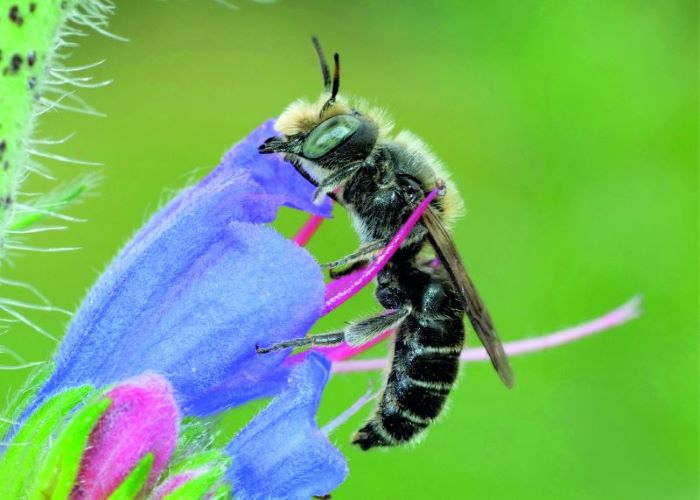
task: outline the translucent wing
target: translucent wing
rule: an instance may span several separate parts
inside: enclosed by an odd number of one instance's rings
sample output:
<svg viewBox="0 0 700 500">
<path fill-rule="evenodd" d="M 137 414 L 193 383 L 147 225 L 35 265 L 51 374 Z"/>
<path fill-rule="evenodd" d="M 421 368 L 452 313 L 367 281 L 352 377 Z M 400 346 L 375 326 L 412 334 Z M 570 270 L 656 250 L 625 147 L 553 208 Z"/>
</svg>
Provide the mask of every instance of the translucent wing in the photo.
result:
<svg viewBox="0 0 700 500">
<path fill-rule="evenodd" d="M 466 312 L 476 333 L 486 350 L 494 367 L 505 385 L 510 388 L 513 384 L 513 373 L 500 340 L 497 335 L 491 317 L 467 273 L 463 263 L 449 233 L 433 209 L 429 206 L 422 218 L 423 222 L 428 231 L 430 242 L 452 279 L 463 298 Z"/>
</svg>

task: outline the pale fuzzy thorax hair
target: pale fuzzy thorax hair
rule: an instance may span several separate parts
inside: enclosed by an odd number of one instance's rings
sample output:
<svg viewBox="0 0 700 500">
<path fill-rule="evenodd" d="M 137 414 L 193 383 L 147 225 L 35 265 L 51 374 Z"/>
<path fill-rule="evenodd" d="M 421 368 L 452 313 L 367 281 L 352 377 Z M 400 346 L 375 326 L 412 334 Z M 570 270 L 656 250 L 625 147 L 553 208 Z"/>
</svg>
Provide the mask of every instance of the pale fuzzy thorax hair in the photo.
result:
<svg viewBox="0 0 700 500">
<path fill-rule="evenodd" d="M 353 108 L 377 124 L 379 131 L 379 140 L 387 139 L 393 127 L 393 123 L 386 112 L 382 108 L 370 106 L 366 101 L 360 100 L 349 101 L 343 96 L 337 96 L 335 103 L 324 110 L 322 116 L 320 113 L 331 94 L 324 92 L 314 103 L 304 99 L 300 99 L 289 105 L 278 119 L 274 129 L 288 137 L 301 133 L 307 133 L 322 121 L 337 115 L 352 113 Z"/>
<path fill-rule="evenodd" d="M 390 140 L 402 146 L 408 154 L 421 158 L 428 164 L 435 174 L 435 179 L 440 179 L 445 182 L 447 190 L 443 200 L 444 215 L 443 220 L 448 227 L 463 213 L 463 203 L 458 191 L 450 178 L 450 174 L 442 163 L 419 137 L 408 131 L 402 131 L 393 139 L 389 137 L 394 125 L 388 114 L 383 108 L 372 106 L 365 100 L 355 100 L 351 103 L 344 97 L 339 95 L 334 104 L 325 109 L 320 116 L 321 111 L 330 96 L 329 92 L 324 92 L 314 103 L 301 98 L 288 106 L 278 119 L 275 125 L 276 130 L 287 137 L 302 133 L 308 133 L 321 122 L 334 116 L 352 113 L 353 109 L 357 111 L 377 124 L 379 130 L 377 142 Z M 313 172 L 313 165 L 309 165 L 309 169 Z"/>
<path fill-rule="evenodd" d="M 443 221 L 449 228 L 464 212 L 464 207 L 462 199 L 455 185 L 452 181 L 449 172 L 444 165 L 429 148 L 424 141 L 410 131 L 403 130 L 392 140 L 397 144 L 403 147 L 406 152 L 411 155 L 422 159 L 427 162 L 435 174 L 435 179 L 441 179 L 445 184 L 446 188 L 446 192 L 443 198 Z"/>
</svg>

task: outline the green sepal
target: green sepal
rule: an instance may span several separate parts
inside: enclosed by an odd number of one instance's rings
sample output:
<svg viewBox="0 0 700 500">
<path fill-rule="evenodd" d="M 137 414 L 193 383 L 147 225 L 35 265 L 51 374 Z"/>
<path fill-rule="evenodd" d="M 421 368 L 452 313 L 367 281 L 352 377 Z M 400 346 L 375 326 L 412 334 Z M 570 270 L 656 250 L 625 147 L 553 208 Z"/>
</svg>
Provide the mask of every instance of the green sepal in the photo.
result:
<svg viewBox="0 0 700 500">
<path fill-rule="evenodd" d="M 210 450 L 199 453 L 193 454 L 174 464 L 168 471 L 169 476 L 185 471 L 203 468 L 222 469 L 225 471 L 231 463 L 231 458 L 220 450 Z"/>
<path fill-rule="evenodd" d="M 132 470 L 121 483 L 112 493 L 109 497 L 109 500 L 130 500 L 138 497 L 140 492 L 142 491 L 148 480 L 151 472 L 155 456 L 151 453 L 147 453 Z"/>
<path fill-rule="evenodd" d="M 186 417 L 181 420 L 177 444 L 171 460 L 171 464 L 176 464 L 184 460 L 190 455 L 203 451 L 208 450 L 213 442 L 213 439 L 210 428 L 210 424 L 196 417 Z"/>
<path fill-rule="evenodd" d="M 185 473 L 188 471 L 203 471 L 200 475 L 188 481 L 166 496 L 167 499 L 176 499 L 203 498 L 208 495 L 223 481 L 225 473 L 231 462 L 231 458 L 219 450 L 209 450 L 189 456 L 173 467 L 168 470 L 168 477 Z"/>
<path fill-rule="evenodd" d="M 12 422 L 16 421 L 20 418 L 22 413 L 38 390 L 54 371 L 55 365 L 53 362 L 47 362 L 35 368 L 23 386 L 17 393 L 12 401 L 3 412 L 9 421 L 0 421 L 0 440 L 2 440 L 12 427 Z"/>
<path fill-rule="evenodd" d="M 89 386 L 81 386 L 66 390 L 44 402 L 24 423 L 13 439 L 4 455 L 0 459 L 0 475 L 2 479 L 1 498 L 21 498 L 25 492 L 29 491 L 34 481 L 38 466 L 68 414 L 86 398 L 94 389 Z"/>
<path fill-rule="evenodd" d="M 37 480 L 27 496 L 31 499 L 43 500 L 49 498 L 58 500 L 68 498 L 73 486 L 79 470 L 80 462 L 90 434 L 98 420 L 111 404 L 111 399 L 102 397 L 88 403 L 76 412 L 63 428 L 38 471 L 36 476 Z"/>
<path fill-rule="evenodd" d="M 233 498 L 233 494 L 231 485 L 227 483 L 222 483 L 215 491 L 211 492 L 207 499 L 212 500 L 222 500 L 229 499 Z"/>
<path fill-rule="evenodd" d="M 215 488 L 218 490 L 218 486 L 222 479 L 222 472 L 218 470 L 210 470 L 190 480 L 180 486 L 176 489 L 166 495 L 163 499 L 172 500 L 177 500 L 200 499 L 209 498 Z"/>
</svg>

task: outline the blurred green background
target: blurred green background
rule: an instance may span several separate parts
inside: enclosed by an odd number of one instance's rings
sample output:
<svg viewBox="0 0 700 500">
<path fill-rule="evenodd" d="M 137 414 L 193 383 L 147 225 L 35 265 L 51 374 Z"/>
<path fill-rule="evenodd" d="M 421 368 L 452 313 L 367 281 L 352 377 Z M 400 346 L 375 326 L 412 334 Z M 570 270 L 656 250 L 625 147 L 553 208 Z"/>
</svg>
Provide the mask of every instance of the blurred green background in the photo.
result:
<svg viewBox="0 0 700 500">
<path fill-rule="evenodd" d="M 640 293 L 644 295 L 644 317 L 615 331 L 555 350 L 513 359 L 517 386 L 507 392 L 485 363 L 466 366 L 447 412 L 418 446 L 364 453 L 347 444 L 369 411 L 368 407 L 333 436 L 347 457 L 352 471 L 336 498 L 698 498 L 698 8 L 696 2 L 568 1 L 390 2 L 282 1 L 268 6 L 239 0 L 234 11 L 214 1 L 129 1 L 118 1 L 112 31 L 131 40 L 126 44 L 100 36 L 85 37 L 70 62 L 78 64 L 107 60 L 90 74 L 115 83 L 80 94 L 107 118 L 53 112 L 40 119 L 40 136 L 58 138 L 77 131 L 68 143 L 51 149 L 58 154 L 105 163 L 100 169 L 53 163 L 58 179 L 98 169 L 105 177 L 99 190 L 69 213 L 89 220 L 62 233 L 28 239 L 35 246 L 81 246 L 77 253 L 17 255 L 3 276 L 34 284 L 58 306 L 74 309 L 110 258 L 170 192 L 211 169 L 230 145 L 299 96 L 317 97 L 322 83 L 308 36 L 317 32 L 327 50 L 342 53 L 342 91 L 387 107 L 398 125 L 422 136 L 451 169 L 470 212 L 456 227 L 455 239 L 506 341 L 529 337 L 593 318 Z M 379 374 L 336 375 L 325 394 L 318 422 L 326 423 L 367 389 L 368 379 L 380 384 Z M 357 241 L 340 209 L 326 226 L 309 248 L 322 262 L 351 252 Z M 47 359 L 55 345 L 31 331 L 15 326 L 0 340 L 30 361 Z M 370 291 L 322 322 L 319 331 L 376 310 Z M 35 312 L 30 318 L 59 336 L 65 327 L 65 317 Z M 0 398 L 18 387 L 28 372 L 2 371 Z M 304 217 L 290 211 L 281 215 L 280 230 L 289 235 Z M 229 430 L 252 414 L 251 408 L 235 414 L 226 425 Z M 42 190 L 46 185 L 34 178 L 26 190 Z"/>
</svg>

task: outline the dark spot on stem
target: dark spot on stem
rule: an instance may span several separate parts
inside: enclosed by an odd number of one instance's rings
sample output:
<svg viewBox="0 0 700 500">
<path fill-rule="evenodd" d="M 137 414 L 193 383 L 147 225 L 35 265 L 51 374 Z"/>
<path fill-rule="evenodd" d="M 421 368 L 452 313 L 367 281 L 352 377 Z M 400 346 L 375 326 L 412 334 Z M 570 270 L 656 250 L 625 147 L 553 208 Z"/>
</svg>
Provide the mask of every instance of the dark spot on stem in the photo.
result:
<svg viewBox="0 0 700 500">
<path fill-rule="evenodd" d="M 9 69 L 9 73 L 13 74 L 17 73 L 21 67 L 23 60 L 22 56 L 18 54 L 14 54 L 11 59 Z"/>
<path fill-rule="evenodd" d="M 35 65 L 36 59 L 36 53 L 34 50 L 30 50 L 27 56 L 27 62 L 30 67 Z"/>
<path fill-rule="evenodd" d="M 20 14 L 18 5 L 14 4 L 16 5 L 11 6 L 10 10 L 9 11 L 9 18 L 11 21 L 21 27 L 24 21 L 24 20 L 22 16 Z"/>
<path fill-rule="evenodd" d="M 37 6 L 35 2 L 31 2 L 29 5 L 29 9 L 30 13 L 34 13 L 36 9 Z"/>
</svg>

